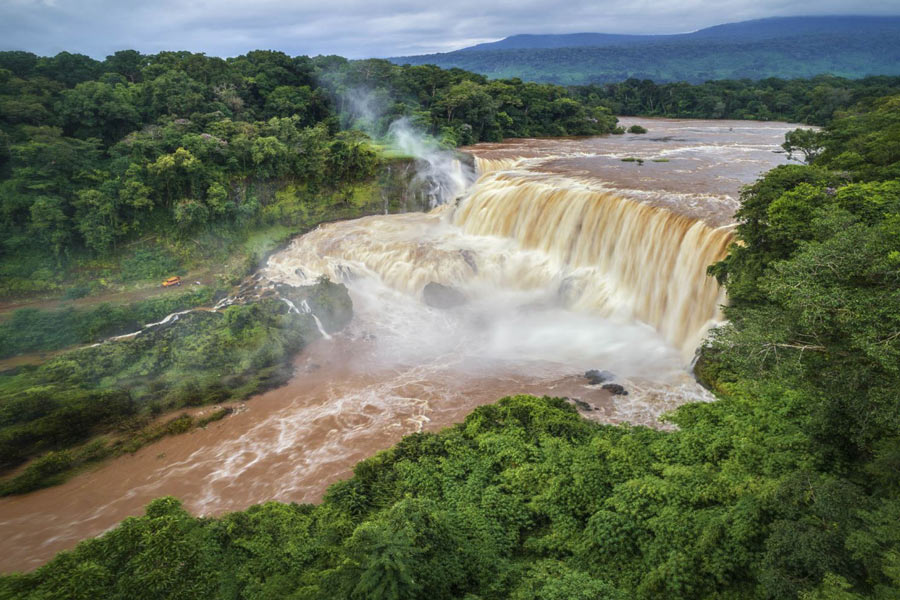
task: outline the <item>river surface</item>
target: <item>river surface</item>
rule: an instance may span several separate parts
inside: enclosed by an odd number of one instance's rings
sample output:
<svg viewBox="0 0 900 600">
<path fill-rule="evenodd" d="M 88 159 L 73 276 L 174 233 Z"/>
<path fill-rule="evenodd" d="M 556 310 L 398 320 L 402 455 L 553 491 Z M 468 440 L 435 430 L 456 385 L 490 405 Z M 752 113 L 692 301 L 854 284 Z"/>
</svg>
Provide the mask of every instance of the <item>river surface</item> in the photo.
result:
<svg viewBox="0 0 900 600">
<path fill-rule="evenodd" d="M 354 320 L 345 332 L 313 343 L 295 359 L 296 372 L 289 384 L 241 404 L 236 413 L 199 431 L 168 438 L 49 489 L 0 500 L 0 571 L 31 570 L 84 538 L 101 534 L 160 495 L 176 495 L 196 514 L 217 515 L 266 501 L 317 502 L 331 483 L 351 475 L 353 465 L 414 431 L 434 431 L 460 421 L 474 408 L 515 392 L 580 398 L 585 417 L 610 423 L 629 422 L 665 427 L 657 417 L 685 402 L 712 399 L 691 378 L 687 369 L 694 349 L 706 330 L 720 318 L 721 291 L 705 274 L 705 266 L 725 255 L 739 188 L 787 158 L 776 151 L 790 125 L 779 123 L 622 118 L 622 125 L 644 124 L 650 133 L 585 139 L 519 140 L 470 147 L 483 175 L 466 196 L 427 214 L 386 215 L 324 225 L 273 256 L 261 275 L 263 283 L 309 284 L 322 273 L 347 284 L 354 303 Z M 423 289 L 431 281 L 452 287 L 467 303 L 446 311 L 429 307 L 422 301 Z M 580 376 L 591 368 L 610 370 L 629 395 L 613 395 Z"/>
</svg>

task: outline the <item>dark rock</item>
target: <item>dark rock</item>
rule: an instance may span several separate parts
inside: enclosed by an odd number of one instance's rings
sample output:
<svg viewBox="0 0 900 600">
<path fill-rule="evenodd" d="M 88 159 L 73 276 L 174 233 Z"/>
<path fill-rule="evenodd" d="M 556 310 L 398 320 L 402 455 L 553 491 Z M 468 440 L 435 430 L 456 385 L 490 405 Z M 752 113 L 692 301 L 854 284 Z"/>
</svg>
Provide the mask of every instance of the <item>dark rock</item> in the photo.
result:
<svg viewBox="0 0 900 600">
<path fill-rule="evenodd" d="M 601 386 L 603 390 L 605 390 L 614 395 L 628 395 L 628 391 L 622 386 L 618 384 L 608 383 Z"/>
<path fill-rule="evenodd" d="M 587 412 L 595 410 L 590 404 L 579 399 L 575 398 L 569 398 L 575 405 L 577 409 Z"/>
<path fill-rule="evenodd" d="M 464 294 L 454 288 L 434 282 L 430 282 L 423 288 L 423 299 L 426 304 L 432 307 L 442 309 L 449 309 L 464 304 L 467 300 Z"/>
<path fill-rule="evenodd" d="M 326 332 L 335 333 L 341 330 L 349 324 L 353 315 L 353 304 L 345 285 L 332 282 L 326 278 L 320 277 L 315 285 L 308 287 L 309 291 L 307 299 L 308 305 L 313 313 L 320 319 Z"/>
<path fill-rule="evenodd" d="M 592 369 L 584 373 L 584 376 L 588 381 L 590 385 L 597 385 L 615 379 L 615 375 L 609 371 Z"/>
<path fill-rule="evenodd" d="M 357 277 L 354 271 L 350 267 L 346 265 L 341 264 L 337 266 L 337 274 L 341 281 L 345 283 L 353 282 Z"/>
<path fill-rule="evenodd" d="M 464 260 L 474 273 L 477 274 L 478 270 L 477 264 L 474 257 L 474 253 L 469 250 L 460 250 L 460 254 Z"/>
</svg>

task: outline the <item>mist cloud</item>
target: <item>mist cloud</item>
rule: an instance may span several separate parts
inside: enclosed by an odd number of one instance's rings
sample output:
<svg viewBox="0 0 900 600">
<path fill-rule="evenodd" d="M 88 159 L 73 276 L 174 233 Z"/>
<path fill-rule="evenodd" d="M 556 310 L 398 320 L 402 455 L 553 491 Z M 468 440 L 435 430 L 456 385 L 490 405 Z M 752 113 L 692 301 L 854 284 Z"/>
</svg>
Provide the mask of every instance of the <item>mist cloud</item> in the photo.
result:
<svg viewBox="0 0 900 600">
<path fill-rule="evenodd" d="M 721 23 L 764 17 L 811 14 L 900 14 L 899 0 L 871 0 L 863 8 L 854 0 L 823 0 L 811 6 L 809 2 L 797 0 L 684 0 L 680 2 L 657 0 L 573 0 L 564 4 L 547 0 L 502 0 L 490 3 L 473 0 L 440 3 L 406 0 L 334 0 L 327 2 L 303 0 L 160 0 L 150 3 L 131 0 L 0 0 L 0 49 L 22 49 L 49 56 L 65 49 L 101 58 L 119 49 L 133 48 L 148 53 L 164 50 L 187 50 L 221 56 L 233 56 L 255 49 L 278 49 L 292 55 L 338 54 L 352 58 L 396 56 L 448 51 L 520 33 L 568 33 L 589 31 L 619 33 L 679 33 Z"/>
</svg>

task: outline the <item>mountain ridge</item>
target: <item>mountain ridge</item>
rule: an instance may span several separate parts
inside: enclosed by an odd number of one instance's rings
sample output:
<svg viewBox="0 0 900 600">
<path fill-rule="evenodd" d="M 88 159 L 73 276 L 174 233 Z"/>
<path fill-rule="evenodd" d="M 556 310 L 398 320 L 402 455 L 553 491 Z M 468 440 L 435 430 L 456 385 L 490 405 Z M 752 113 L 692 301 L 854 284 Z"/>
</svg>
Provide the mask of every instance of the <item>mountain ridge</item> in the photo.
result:
<svg viewBox="0 0 900 600">
<path fill-rule="evenodd" d="M 688 33 L 672 34 L 614 34 L 610 33 L 522 34 L 446 53 L 389 58 L 397 64 L 434 64 L 443 68 L 457 67 L 475 71 L 492 78 L 518 77 L 527 80 L 568 84 L 603 83 L 634 77 L 650 78 L 659 81 L 701 81 L 726 78 L 805 77 L 826 73 L 848 77 L 900 73 L 900 16 L 839 15 L 803 17 L 776 17 L 716 25 Z"/>
</svg>

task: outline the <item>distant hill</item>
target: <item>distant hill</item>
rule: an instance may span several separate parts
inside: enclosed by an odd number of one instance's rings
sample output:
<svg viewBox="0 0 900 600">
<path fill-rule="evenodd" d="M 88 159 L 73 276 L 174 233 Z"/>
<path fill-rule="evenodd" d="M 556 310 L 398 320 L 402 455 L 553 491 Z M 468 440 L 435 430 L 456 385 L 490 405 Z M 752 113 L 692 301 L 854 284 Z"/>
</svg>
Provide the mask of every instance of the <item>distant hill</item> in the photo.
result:
<svg viewBox="0 0 900 600">
<path fill-rule="evenodd" d="M 631 35 L 596 33 L 582 33 L 555 35 L 518 35 L 448 53 L 391 58 L 397 64 L 434 64 L 444 68 L 457 67 L 481 73 L 492 78 L 518 77 L 527 80 L 565 84 L 601 83 L 619 81 L 632 77 L 659 81 L 687 81 L 693 83 L 716 79 L 780 77 L 784 78 L 807 77 L 825 73 L 852 78 L 881 74 L 900 75 L 900 17 L 829 16 L 771 18 L 720 25 L 685 34 L 661 35 Z"/>
</svg>

